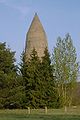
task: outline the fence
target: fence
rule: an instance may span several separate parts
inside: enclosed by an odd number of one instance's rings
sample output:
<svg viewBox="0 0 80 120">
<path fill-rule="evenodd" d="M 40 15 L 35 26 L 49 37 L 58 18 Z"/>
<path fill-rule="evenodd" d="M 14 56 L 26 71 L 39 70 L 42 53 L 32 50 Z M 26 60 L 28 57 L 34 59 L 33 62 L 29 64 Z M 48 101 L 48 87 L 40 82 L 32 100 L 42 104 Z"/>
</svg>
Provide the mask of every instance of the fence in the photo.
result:
<svg viewBox="0 0 80 120">
<path fill-rule="evenodd" d="M 62 115 L 66 114 L 73 115 L 80 115 L 80 106 L 76 107 L 78 106 L 75 106 L 71 107 L 67 107 L 65 112 L 65 108 L 59 109 L 49 109 L 46 107 L 43 109 L 30 109 L 30 107 L 27 108 L 29 109 L 11 109 L 13 110 L 8 109 L 0 110 L 1 115 L 2 113 L 7 114 L 25 114 L 23 115 L 30 114 L 40 114 L 45 115 L 43 114 L 48 115 Z"/>
</svg>

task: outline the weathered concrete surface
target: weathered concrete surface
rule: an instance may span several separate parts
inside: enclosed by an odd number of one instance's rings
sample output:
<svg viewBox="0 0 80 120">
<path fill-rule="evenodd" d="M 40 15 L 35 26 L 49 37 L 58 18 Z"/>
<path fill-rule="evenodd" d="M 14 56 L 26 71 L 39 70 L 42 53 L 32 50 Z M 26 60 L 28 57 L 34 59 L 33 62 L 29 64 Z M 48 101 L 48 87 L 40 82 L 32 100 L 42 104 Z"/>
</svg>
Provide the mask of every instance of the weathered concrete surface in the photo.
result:
<svg viewBox="0 0 80 120">
<path fill-rule="evenodd" d="M 30 27 L 27 33 L 26 38 L 26 44 L 25 48 L 26 60 L 31 57 L 30 56 L 30 55 L 33 49 L 34 49 L 34 47 L 37 52 L 39 58 L 42 58 L 40 57 L 44 56 L 44 51 L 46 47 L 48 48 L 47 40 L 45 32 L 41 23 L 37 14 L 36 13 L 33 19 Z"/>
</svg>

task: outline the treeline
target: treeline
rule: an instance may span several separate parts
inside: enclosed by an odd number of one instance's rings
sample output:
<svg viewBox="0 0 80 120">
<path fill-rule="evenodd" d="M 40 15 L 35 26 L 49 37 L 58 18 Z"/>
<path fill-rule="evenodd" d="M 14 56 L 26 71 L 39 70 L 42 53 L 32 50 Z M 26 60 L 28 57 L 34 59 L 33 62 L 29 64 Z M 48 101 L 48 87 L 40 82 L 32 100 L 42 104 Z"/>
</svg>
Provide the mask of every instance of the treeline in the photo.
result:
<svg viewBox="0 0 80 120">
<path fill-rule="evenodd" d="M 9 109 L 16 108 L 28 108 L 26 107 L 35 108 L 43 108 L 46 106 L 49 108 L 58 108 L 66 106 L 75 105 L 79 104 L 78 100 L 76 103 L 73 99 L 74 97 L 74 93 L 77 83 L 77 78 L 79 69 L 79 65 L 77 61 L 76 49 L 75 48 L 73 45 L 71 37 L 68 33 L 63 40 L 59 37 L 57 40 L 56 47 L 55 45 L 54 50 L 51 57 L 46 47 L 44 52 L 44 56 L 40 59 L 38 57 L 37 52 L 34 48 L 33 50 L 30 57 L 31 58 L 26 61 L 25 58 L 25 52 L 22 53 L 21 58 L 21 63 L 20 61 L 19 65 L 15 65 L 16 60 L 15 59 L 14 54 L 15 56 L 15 52 L 12 52 L 11 49 L 10 49 L 6 47 L 6 43 L 0 43 L 0 108 L 11 108 Z"/>
</svg>

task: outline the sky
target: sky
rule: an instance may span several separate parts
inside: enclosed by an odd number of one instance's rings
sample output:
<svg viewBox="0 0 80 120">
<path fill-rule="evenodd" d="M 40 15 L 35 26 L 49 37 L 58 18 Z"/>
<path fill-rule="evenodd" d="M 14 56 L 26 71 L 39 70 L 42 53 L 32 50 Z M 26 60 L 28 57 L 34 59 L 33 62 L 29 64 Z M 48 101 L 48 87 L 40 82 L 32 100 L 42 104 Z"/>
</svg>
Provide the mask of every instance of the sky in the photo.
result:
<svg viewBox="0 0 80 120">
<path fill-rule="evenodd" d="M 52 53 L 53 49 L 56 45 L 56 43 L 58 36 L 64 38 L 67 33 L 69 33 L 71 36 L 73 41 L 73 45 L 75 46 L 77 54 L 77 60 L 80 61 L 80 0 L 0 0 L 0 42 L 6 42 L 8 47 L 10 47 L 12 51 L 16 51 L 16 57 L 15 55 L 18 64 L 19 63 L 21 54 L 25 47 L 26 38 L 26 34 L 28 30 L 35 13 L 36 11 L 44 28 L 47 36 L 49 49 L 50 53 Z"/>
</svg>

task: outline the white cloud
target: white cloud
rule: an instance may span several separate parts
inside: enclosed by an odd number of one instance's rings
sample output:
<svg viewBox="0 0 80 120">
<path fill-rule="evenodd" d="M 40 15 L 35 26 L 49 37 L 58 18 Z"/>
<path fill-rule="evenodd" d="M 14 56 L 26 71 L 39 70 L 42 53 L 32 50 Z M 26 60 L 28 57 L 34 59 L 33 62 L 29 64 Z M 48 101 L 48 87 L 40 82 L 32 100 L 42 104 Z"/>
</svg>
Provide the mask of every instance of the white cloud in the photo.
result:
<svg viewBox="0 0 80 120">
<path fill-rule="evenodd" d="M 0 3 L 4 4 L 4 5 L 16 10 L 21 13 L 22 16 L 23 14 L 24 18 L 30 10 L 31 8 L 28 6 L 24 6 L 17 4 L 17 6 L 15 2 L 15 4 L 11 3 L 11 1 L 7 0 L 0 0 Z"/>
</svg>

